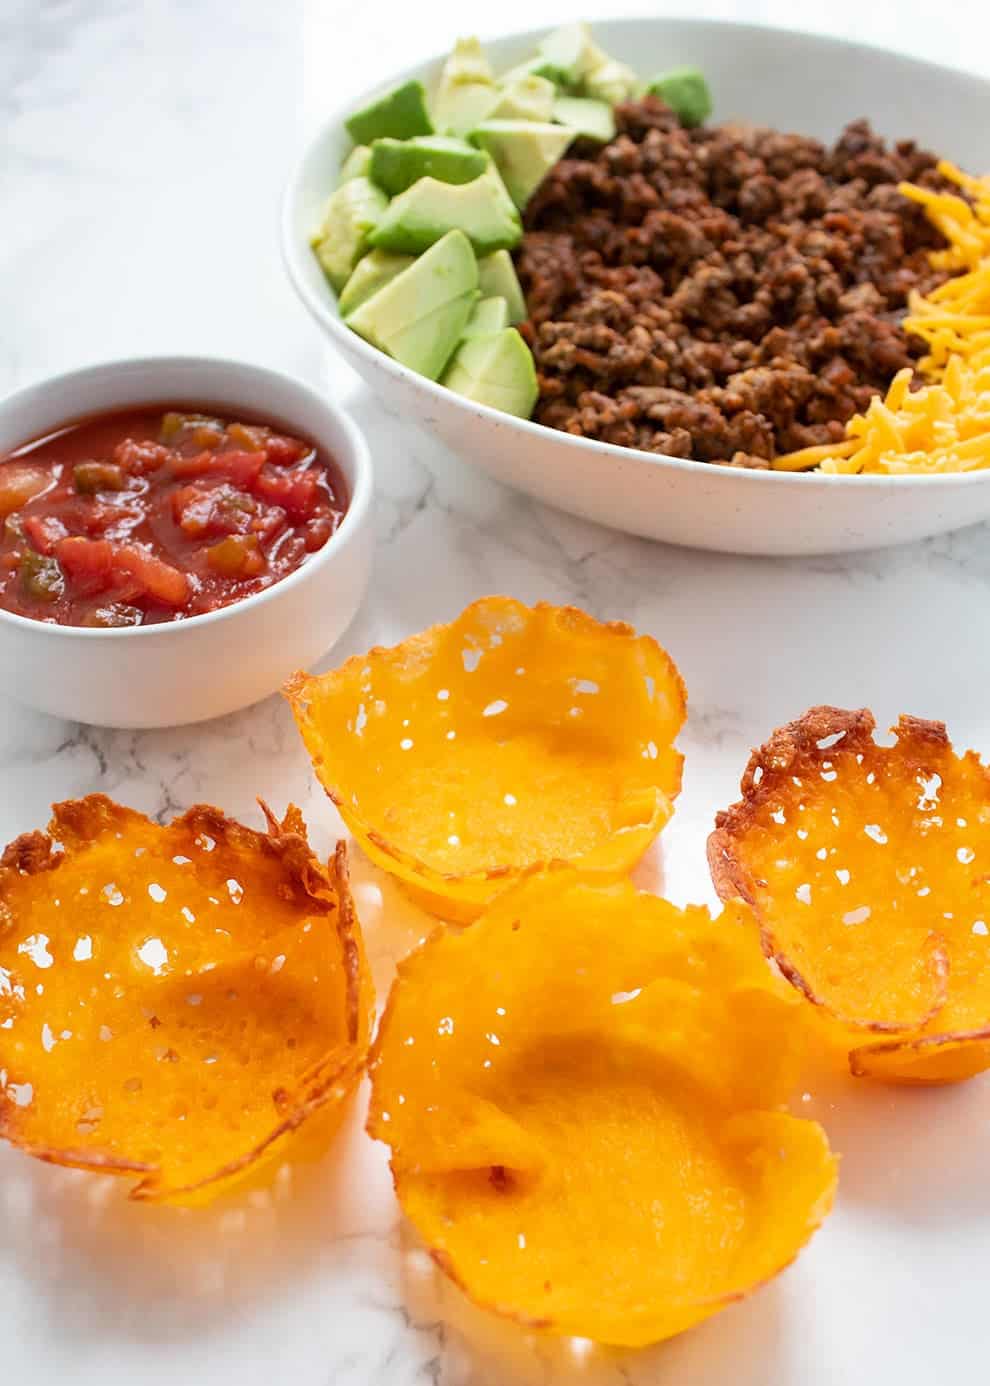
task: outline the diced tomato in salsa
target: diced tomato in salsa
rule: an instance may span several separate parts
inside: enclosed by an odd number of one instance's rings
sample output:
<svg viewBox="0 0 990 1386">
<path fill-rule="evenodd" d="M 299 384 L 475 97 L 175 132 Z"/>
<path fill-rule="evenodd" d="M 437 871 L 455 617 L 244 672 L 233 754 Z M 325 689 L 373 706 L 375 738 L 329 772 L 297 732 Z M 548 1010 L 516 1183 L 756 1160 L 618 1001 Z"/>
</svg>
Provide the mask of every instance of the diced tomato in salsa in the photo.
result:
<svg viewBox="0 0 990 1386">
<path fill-rule="evenodd" d="M 204 451 L 190 458 L 175 457 L 170 464 L 173 475 L 179 478 L 191 478 L 205 476 L 227 478 L 239 487 L 250 487 L 257 477 L 265 461 L 265 453 L 234 451 L 224 452 Z"/>
<path fill-rule="evenodd" d="M 49 556 L 53 553 L 57 543 L 68 535 L 68 530 L 61 520 L 54 516 L 27 515 L 23 521 L 24 534 L 33 547 L 41 554 Z"/>
<path fill-rule="evenodd" d="M 110 586 L 113 569 L 113 546 L 106 540 L 94 540 L 80 536 L 70 536 L 61 540 L 55 548 L 55 553 L 68 582 L 81 597 L 104 592 Z"/>
<path fill-rule="evenodd" d="M 268 440 L 266 448 L 268 461 L 277 466 L 289 466 L 294 464 L 302 458 L 304 446 L 298 440 L 282 436 L 274 436 Z"/>
<path fill-rule="evenodd" d="M 186 605 L 191 595 L 191 582 L 183 572 L 143 549 L 129 544 L 115 548 L 113 556 L 114 569 L 131 576 L 151 601 L 178 609 Z"/>
<path fill-rule="evenodd" d="M 321 500 L 317 476 L 310 471 L 301 472 L 279 471 L 274 468 L 265 468 L 258 475 L 254 487 L 256 494 L 282 508 L 293 523 L 304 523 L 314 516 Z"/>
<path fill-rule="evenodd" d="M 0 608 L 59 624 L 113 627 L 170 621 L 211 611 L 259 591 L 288 575 L 335 533 L 349 502 L 337 465 L 308 442 L 258 422 L 226 421 L 206 412 L 144 408 L 82 420 L 20 448 L 0 462 Z"/>
<path fill-rule="evenodd" d="M 226 483 L 213 486 L 188 485 L 172 494 L 172 514 L 175 522 L 184 534 L 192 538 L 214 537 L 218 535 L 248 532 L 258 504 L 252 496 L 240 491 Z"/>
</svg>

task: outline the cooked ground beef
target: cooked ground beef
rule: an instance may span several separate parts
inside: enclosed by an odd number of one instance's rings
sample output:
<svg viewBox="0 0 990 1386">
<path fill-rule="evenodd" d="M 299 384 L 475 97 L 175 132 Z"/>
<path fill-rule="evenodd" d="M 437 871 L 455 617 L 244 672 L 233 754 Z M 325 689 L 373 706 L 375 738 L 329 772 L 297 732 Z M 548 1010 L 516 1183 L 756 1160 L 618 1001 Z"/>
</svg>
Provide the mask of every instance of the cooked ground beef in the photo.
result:
<svg viewBox="0 0 990 1386">
<path fill-rule="evenodd" d="M 938 280 L 928 265 L 928 251 L 942 242 L 919 207 L 897 193 L 900 179 L 942 187 L 933 156 L 905 140 L 888 149 L 863 120 L 851 123 L 831 149 L 808 137 L 734 124 L 686 131 L 662 101 L 649 97 L 617 108 L 618 137 L 602 148 L 579 145 L 552 170 L 527 207 L 518 266 L 531 317 L 523 327 L 535 357 L 541 390 L 535 417 L 547 426 L 625 446 L 732 465 L 764 467 L 779 453 L 842 439 L 845 422 L 921 351 L 899 326 L 910 289 L 929 290 Z"/>
</svg>

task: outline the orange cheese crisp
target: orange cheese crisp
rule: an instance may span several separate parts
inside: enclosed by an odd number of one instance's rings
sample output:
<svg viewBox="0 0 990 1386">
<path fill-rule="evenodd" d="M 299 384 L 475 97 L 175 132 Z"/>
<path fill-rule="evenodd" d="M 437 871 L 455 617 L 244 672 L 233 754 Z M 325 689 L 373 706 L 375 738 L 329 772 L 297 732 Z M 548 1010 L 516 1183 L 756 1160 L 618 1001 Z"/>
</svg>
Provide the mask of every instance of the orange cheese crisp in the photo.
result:
<svg viewBox="0 0 990 1386">
<path fill-rule="evenodd" d="M 990 1066 L 990 887 L 987 872 L 987 827 L 990 822 L 990 777 L 976 754 L 955 755 L 942 724 L 902 716 L 891 748 L 875 744 L 873 715 L 820 706 L 778 731 L 753 756 L 742 780 L 742 801 L 719 815 L 708 849 L 713 878 L 722 899 L 740 898 L 752 904 L 761 927 L 764 948 L 795 987 L 825 1015 L 835 1038 L 849 1048 L 852 1073 L 909 1082 L 945 1082 L 966 1078 Z"/>
<path fill-rule="evenodd" d="M 300 812 L 291 806 L 282 825 L 269 816 L 268 834 L 257 833 L 200 804 L 163 827 L 101 795 L 55 805 L 48 833 L 28 832 L 7 847 L 0 865 L 0 1136 L 50 1163 L 140 1177 L 131 1198 L 164 1200 L 215 1191 L 276 1148 L 317 1109 L 341 1101 L 354 1086 L 365 1062 L 373 998 L 341 845 L 328 873 L 311 853 Z"/>
<path fill-rule="evenodd" d="M 685 692 L 677 669 L 658 643 L 621 623 L 602 624 L 578 610 L 539 604 L 532 609 L 507 597 L 487 597 L 469 607 L 451 624 L 435 626 L 391 649 L 376 649 L 323 676 L 296 675 L 285 690 L 319 779 L 370 859 L 394 875 L 420 903 L 441 917 L 467 923 L 528 867 L 563 859 L 614 880 L 631 869 L 667 821 L 680 786 L 682 758 L 672 747 L 685 715 Z"/>
<path fill-rule="evenodd" d="M 821 1126 L 777 1110 L 791 1087 L 802 1052 L 802 1004 L 765 963 L 741 905 L 730 905 L 716 921 L 700 906 L 682 910 L 623 881 L 606 886 L 587 874 L 560 867 L 535 875 L 508 891 L 467 931 L 441 930 L 400 964 L 373 1053 L 369 1133 L 389 1144 L 397 1196 L 437 1263 L 475 1302 L 530 1325 L 622 1345 L 641 1345 L 677 1334 L 761 1285 L 791 1261 L 831 1208 L 837 1169 Z"/>
</svg>

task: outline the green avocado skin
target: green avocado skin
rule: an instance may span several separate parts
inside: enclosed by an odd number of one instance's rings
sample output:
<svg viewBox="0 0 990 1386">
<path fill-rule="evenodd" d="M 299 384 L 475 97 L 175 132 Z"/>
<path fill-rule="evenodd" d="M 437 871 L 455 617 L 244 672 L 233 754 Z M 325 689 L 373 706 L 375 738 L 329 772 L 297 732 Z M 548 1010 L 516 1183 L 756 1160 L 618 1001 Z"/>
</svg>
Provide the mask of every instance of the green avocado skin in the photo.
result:
<svg viewBox="0 0 990 1386">
<path fill-rule="evenodd" d="M 420 80 L 411 80 L 349 117 L 344 124 L 355 143 L 368 145 L 379 138 L 392 138 L 403 140 L 414 136 L 432 134 L 434 128 L 428 112 L 425 88 Z"/>
<path fill-rule="evenodd" d="M 467 183 L 480 176 L 487 166 L 487 156 L 467 143 L 440 136 L 424 136 L 402 141 L 389 138 L 376 140 L 371 148 L 369 177 L 390 196 L 401 194 L 420 178 L 428 176 L 455 185 Z"/>
<path fill-rule="evenodd" d="M 700 125 L 712 112 L 712 100 L 706 80 L 696 67 L 680 67 L 659 75 L 647 83 L 647 92 L 661 98 L 674 112 L 684 126 L 689 128 Z"/>
</svg>

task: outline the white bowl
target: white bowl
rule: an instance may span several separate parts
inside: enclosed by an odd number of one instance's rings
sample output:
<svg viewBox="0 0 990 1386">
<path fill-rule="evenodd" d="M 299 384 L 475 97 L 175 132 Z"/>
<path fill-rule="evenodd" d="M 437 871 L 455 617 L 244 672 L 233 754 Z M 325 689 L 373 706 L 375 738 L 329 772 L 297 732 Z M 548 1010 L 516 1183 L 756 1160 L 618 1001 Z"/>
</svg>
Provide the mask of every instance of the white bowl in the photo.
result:
<svg viewBox="0 0 990 1386">
<path fill-rule="evenodd" d="M 372 551 L 372 468 L 366 442 L 352 420 L 310 388 L 277 372 L 224 359 L 173 357 L 114 362 L 68 373 L 19 390 L 0 402 L 0 455 L 75 418 L 129 406 L 177 402 L 215 407 L 236 416 L 240 410 L 299 431 L 334 456 L 348 485 L 351 502 L 338 530 L 325 545 L 288 576 L 262 592 L 205 615 L 144 627 L 102 630 L 51 624 L 0 611 L 0 692 L 50 715 L 97 725 L 132 728 L 180 725 L 232 712 L 271 694 L 293 670 L 310 666 L 340 637 L 354 616 L 369 580 Z"/>
<path fill-rule="evenodd" d="M 391 408 L 436 434 L 460 455 L 497 478 L 564 510 L 638 535 L 717 551 L 766 554 L 802 554 L 851 551 L 917 539 L 990 518 L 990 474 L 976 473 L 927 477 L 837 477 L 745 471 L 671 458 L 581 439 L 470 402 L 389 359 L 345 327 L 309 243 L 349 142 L 343 120 L 378 92 L 412 76 L 434 81 L 442 56 L 392 75 L 332 114 L 303 154 L 289 181 L 283 205 L 282 238 L 285 263 L 300 297 L 339 351 Z M 681 63 L 697 64 L 707 75 L 717 104 L 714 119 L 743 118 L 832 140 L 847 121 L 865 114 L 885 137 L 911 137 L 977 173 L 990 166 L 990 81 L 866 46 L 778 29 L 700 20 L 630 19 L 592 22 L 600 44 L 644 75 Z M 497 70 L 530 54 L 545 27 L 485 44 Z"/>
</svg>

